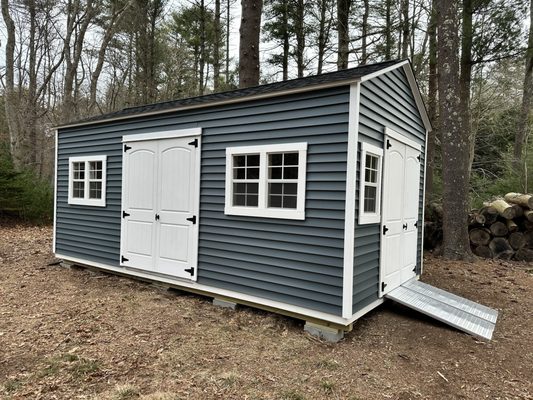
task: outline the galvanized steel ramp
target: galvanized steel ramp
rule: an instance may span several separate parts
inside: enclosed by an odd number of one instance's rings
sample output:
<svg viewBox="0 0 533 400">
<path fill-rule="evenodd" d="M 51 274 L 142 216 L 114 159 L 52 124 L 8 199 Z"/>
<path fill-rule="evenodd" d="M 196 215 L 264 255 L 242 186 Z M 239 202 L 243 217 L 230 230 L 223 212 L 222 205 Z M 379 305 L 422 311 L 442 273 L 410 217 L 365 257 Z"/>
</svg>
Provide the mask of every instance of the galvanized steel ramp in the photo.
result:
<svg viewBox="0 0 533 400">
<path fill-rule="evenodd" d="M 498 315 L 498 311 L 421 282 L 415 279 L 411 280 L 392 290 L 384 296 L 385 297 L 432 317 L 440 321 L 472 335 L 485 339 L 490 340 L 493 333 Z"/>
</svg>

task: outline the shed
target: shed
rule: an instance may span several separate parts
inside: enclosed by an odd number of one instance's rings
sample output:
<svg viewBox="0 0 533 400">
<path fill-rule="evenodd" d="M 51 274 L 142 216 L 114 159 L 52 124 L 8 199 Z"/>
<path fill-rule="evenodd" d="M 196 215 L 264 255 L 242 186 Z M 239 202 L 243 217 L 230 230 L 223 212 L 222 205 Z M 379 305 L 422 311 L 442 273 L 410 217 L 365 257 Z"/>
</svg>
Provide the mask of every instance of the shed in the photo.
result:
<svg viewBox="0 0 533 400">
<path fill-rule="evenodd" d="M 305 319 L 307 330 L 331 340 L 338 340 L 354 321 L 400 290 L 422 294 L 417 279 L 423 271 L 422 245 L 426 136 L 431 127 L 409 61 L 384 62 L 325 74 L 197 97 L 130 108 L 57 127 L 54 253 L 67 262 L 160 282 L 212 297 L 221 305 L 244 304 Z"/>
</svg>

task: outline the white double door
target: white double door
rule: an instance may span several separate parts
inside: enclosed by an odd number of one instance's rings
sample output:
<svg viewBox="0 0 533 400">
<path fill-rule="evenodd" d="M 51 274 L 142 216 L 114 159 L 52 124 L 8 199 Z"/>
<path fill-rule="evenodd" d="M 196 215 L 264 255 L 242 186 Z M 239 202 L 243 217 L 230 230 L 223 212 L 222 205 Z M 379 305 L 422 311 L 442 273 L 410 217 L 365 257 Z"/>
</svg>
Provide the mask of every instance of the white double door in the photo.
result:
<svg viewBox="0 0 533 400">
<path fill-rule="evenodd" d="M 199 136 L 167 139 L 124 142 L 123 165 L 121 251 L 121 265 L 129 267 L 176 277 L 196 280 L 198 239 L 199 177 Z"/>
<path fill-rule="evenodd" d="M 412 278 L 416 275 L 418 232 L 420 221 L 418 223 L 420 191 L 420 149 L 414 148 L 391 137 L 386 137 L 385 144 L 383 182 L 381 239 L 381 279 L 380 288 L 382 296 Z"/>
</svg>

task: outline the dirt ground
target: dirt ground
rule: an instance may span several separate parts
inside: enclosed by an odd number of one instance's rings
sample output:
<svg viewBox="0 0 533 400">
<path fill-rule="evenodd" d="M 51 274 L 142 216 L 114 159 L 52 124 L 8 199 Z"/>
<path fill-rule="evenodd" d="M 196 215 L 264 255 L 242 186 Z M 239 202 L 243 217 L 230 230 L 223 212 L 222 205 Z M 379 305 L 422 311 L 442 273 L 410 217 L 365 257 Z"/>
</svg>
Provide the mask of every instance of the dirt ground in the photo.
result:
<svg viewBox="0 0 533 400">
<path fill-rule="evenodd" d="M 234 311 L 214 307 L 208 298 L 164 290 L 145 283 L 106 274 L 47 265 L 51 259 L 51 228 L 11 226 L 0 227 L 0 398 L 9 399 L 233 399 L 533 399 L 533 265 L 503 262 L 453 263 L 426 256 L 424 281 L 501 310 L 494 338 L 491 342 L 480 341 L 394 304 L 385 304 L 358 321 L 344 340 L 336 344 L 324 343 L 304 333 L 302 321 L 244 307 Z"/>
</svg>

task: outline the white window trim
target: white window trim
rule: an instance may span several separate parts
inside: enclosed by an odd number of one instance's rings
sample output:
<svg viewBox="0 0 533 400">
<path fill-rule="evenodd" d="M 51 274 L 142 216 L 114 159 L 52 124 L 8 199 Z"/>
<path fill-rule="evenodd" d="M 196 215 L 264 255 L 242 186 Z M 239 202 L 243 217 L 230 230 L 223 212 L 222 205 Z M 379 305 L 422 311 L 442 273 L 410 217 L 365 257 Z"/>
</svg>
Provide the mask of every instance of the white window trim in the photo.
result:
<svg viewBox="0 0 533 400">
<path fill-rule="evenodd" d="M 361 146 L 360 171 L 359 184 L 359 212 L 358 223 L 359 225 L 368 224 L 375 224 L 381 222 L 381 194 L 382 190 L 381 183 L 382 179 L 383 149 L 362 141 Z M 364 197 L 365 177 L 366 157 L 367 153 L 379 157 L 378 162 L 378 175 L 376 195 L 376 212 L 371 213 L 369 212 L 364 212 Z"/>
<path fill-rule="evenodd" d="M 69 157 L 69 169 L 68 192 L 68 204 L 101 207 L 106 207 L 106 180 L 107 170 L 106 166 L 107 162 L 107 155 L 97 155 L 95 156 L 87 156 Z M 89 174 L 88 163 L 92 161 L 102 161 L 102 197 L 99 199 L 89 199 Z M 84 198 L 73 198 L 73 162 L 85 162 L 84 194 Z"/>
<path fill-rule="evenodd" d="M 233 215 L 285 219 L 305 220 L 305 214 L 306 173 L 307 157 L 307 143 L 291 143 L 287 144 L 280 144 L 253 146 L 232 147 L 226 148 L 226 174 L 225 215 Z M 299 152 L 298 169 L 298 176 L 297 183 L 298 187 L 297 196 L 297 208 L 293 209 L 271 208 L 267 207 L 268 189 L 268 165 L 267 154 L 272 153 L 295 152 Z M 258 207 L 251 207 L 233 206 L 232 202 L 233 196 L 233 155 L 259 154 L 260 158 L 259 170 Z"/>
</svg>

